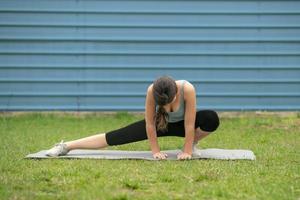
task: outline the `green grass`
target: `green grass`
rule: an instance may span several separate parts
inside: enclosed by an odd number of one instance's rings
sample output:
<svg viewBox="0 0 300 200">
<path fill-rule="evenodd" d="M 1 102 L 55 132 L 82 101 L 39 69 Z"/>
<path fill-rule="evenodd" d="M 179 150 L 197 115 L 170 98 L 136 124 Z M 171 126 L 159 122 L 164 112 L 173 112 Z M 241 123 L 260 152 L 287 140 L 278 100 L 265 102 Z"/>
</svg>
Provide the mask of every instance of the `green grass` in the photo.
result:
<svg viewBox="0 0 300 200">
<path fill-rule="evenodd" d="M 257 160 L 253 161 L 242 160 L 238 161 L 213 160 L 159 161 L 133 160 L 82 160 L 44 159 L 40 160 L 24 159 L 27 154 L 50 148 L 61 139 L 72 140 L 116 129 L 143 118 L 143 115 L 132 115 L 125 112 L 120 112 L 113 115 L 102 115 L 96 114 L 84 115 L 28 113 L 30 114 L 9 116 L 5 115 L 0 115 L 0 199 L 132 199 L 262 199 L 299 199 L 300 195 L 299 178 L 299 154 L 300 114 L 282 117 L 271 115 L 266 116 L 251 114 L 246 114 L 241 117 L 221 117 L 220 126 L 216 132 L 202 140 L 198 146 L 206 148 L 251 149 L 256 154 Z M 177 137 L 166 137 L 158 139 L 162 150 L 181 148 L 185 139 Z M 148 140 L 105 148 L 108 149 L 137 150 L 150 150 Z"/>
</svg>

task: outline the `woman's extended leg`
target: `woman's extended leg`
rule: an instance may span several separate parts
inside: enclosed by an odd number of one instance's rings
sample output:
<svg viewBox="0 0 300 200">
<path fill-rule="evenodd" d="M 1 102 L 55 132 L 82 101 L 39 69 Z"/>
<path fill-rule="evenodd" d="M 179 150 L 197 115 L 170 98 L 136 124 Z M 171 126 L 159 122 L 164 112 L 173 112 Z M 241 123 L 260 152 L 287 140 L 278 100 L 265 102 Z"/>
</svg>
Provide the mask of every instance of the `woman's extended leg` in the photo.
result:
<svg viewBox="0 0 300 200">
<path fill-rule="evenodd" d="M 70 150 L 77 149 L 96 149 L 103 148 L 109 145 L 117 145 L 129 143 L 147 139 L 146 128 L 145 123 L 145 119 L 138 121 L 116 130 L 113 130 L 107 133 L 103 133 L 94 135 L 87 137 L 71 141 L 65 142 L 62 141 L 46 152 L 46 155 L 51 156 L 55 156 L 66 155 Z"/>
<path fill-rule="evenodd" d="M 99 134 L 98 134 L 75 140 L 66 142 L 64 143 L 67 145 L 67 149 L 69 150 L 78 149 L 96 149 L 103 148 L 108 146 L 107 141 L 106 143 L 105 133 L 101 133 Z"/>
<path fill-rule="evenodd" d="M 106 133 L 102 133 L 75 140 L 64 142 L 65 145 L 66 143 L 66 147 L 68 150 L 79 149 L 95 149 L 104 148 L 110 145 L 117 145 L 129 143 L 143 140 L 147 139 L 146 129 L 145 128 L 145 120 L 140 120 L 138 121 L 130 124 L 124 127 L 114 130 L 110 131 Z"/>
</svg>

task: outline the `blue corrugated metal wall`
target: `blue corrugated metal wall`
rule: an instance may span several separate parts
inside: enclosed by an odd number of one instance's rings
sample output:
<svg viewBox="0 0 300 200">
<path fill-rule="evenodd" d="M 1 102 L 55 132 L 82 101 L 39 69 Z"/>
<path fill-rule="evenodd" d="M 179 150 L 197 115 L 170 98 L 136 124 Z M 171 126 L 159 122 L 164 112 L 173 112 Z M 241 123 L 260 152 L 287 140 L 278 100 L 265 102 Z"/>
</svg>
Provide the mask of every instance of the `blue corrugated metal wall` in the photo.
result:
<svg viewBox="0 0 300 200">
<path fill-rule="evenodd" d="M 53 0 L 0 0 L 0 111 L 17 110 L 93 110 L 114 111 L 118 110 L 137 111 L 144 111 L 146 89 L 157 77 L 167 74 L 177 79 L 185 79 L 194 84 L 197 90 L 197 109 L 234 110 L 300 110 L 300 1 L 273 1 L 211 0 L 207 1 L 197 0 L 180 1 L 174 0 Z"/>
</svg>

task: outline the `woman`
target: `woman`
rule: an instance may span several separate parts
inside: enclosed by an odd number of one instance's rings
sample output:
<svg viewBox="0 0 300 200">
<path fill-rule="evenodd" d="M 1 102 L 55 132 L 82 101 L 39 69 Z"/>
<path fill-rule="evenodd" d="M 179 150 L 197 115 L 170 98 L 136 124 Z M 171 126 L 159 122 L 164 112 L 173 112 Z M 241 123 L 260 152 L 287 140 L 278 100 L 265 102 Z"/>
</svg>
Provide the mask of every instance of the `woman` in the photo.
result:
<svg viewBox="0 0 300 200">
<path fill-rule="evenodd" d="M 65 142 L 62 141 L 54 146 L 53 148 L 47 151 L 47 156 L 53 156 L 66 155 L 70 150 L 77 149 L 97 149 L 115 145 L 119 145 L 148 139 L 152 152 L 154 158 L 161 159 L 166 159 L 167 153 L 161 152 L 158 144 L 157 137 L 170 136 L 174 136 L 185 137 L 185 141 L 183 151 L 177 155 L 177 159 L 190 159 L 194 155 L 199 154 L 199 150 L 196 147 L 198 141 L 217 129 L 219 125 L 219 118 L 216 112 L 212 110 L 202 110 L 196 111 L 196 92 L 194 86 L 186 80 L 175 80 L 169 76 L 162 76 L 157 79 L 148 87 L 147 91 L 145 107 L 145 119 L 133 123 L 119 129 L 104 133 L 99 134 L 76 140 Z"/>
</svg>

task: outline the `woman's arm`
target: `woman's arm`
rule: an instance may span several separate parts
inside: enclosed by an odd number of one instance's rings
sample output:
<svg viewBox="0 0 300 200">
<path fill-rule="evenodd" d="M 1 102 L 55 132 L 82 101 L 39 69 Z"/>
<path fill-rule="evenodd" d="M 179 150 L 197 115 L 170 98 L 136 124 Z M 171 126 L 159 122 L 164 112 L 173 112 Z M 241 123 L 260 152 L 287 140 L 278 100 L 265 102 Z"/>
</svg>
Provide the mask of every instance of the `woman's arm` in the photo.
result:
<svg viewBox="0 0 300 200">
<path fill-rule="evenodd" d="M 194 87 L 191 83 L 187 82 L 189 84 L 185 84 L 184 92 L 185 106 L 185 117 L 184 121 L 185 131 L 185 136 L 184 153 L 192 154 L 192 147 L 194 138 L 195 130 L 196 110 L 196 92 Z"/>
<path fill-rule="evenodd" d="M 154 119 L 155 113 L 155 103 L 152 91 L 152 85 L 154 84 L 152 84 L 148 87 L 147 91 L 145 107 L 145 115 L 146 129 L 147 135 L 150 145 L 153 154 L 154 154 L 161 151 L 160 150 L 158 143 L 157 138 L 156 128 Z"/>
</svg>

